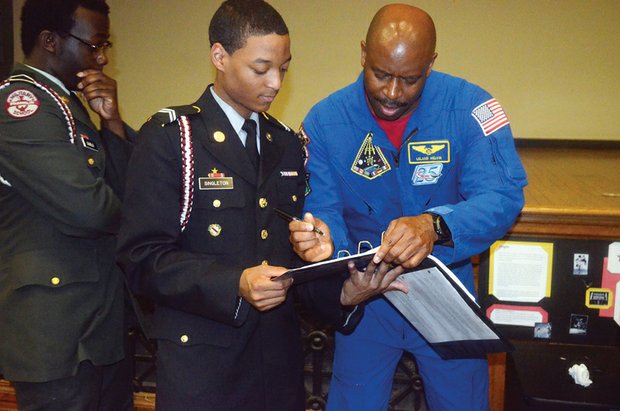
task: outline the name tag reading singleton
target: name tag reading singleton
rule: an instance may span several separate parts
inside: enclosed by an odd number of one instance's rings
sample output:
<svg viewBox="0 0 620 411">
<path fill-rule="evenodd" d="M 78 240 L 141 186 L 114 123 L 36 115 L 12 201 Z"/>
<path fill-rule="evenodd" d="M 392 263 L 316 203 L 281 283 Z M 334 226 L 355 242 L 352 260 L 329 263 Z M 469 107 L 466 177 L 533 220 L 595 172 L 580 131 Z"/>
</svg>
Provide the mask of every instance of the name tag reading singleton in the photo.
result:
<svg viewBox="0 0 620 411">
<path fill-rule="evenodd" d="M 199 177 L 199 190 L 213 190 L 232 189 L 234 188 L 233 177 L 226 177 L 221 173 L 216 173 L 220 175 L 214 176 L 210 173 L 208 177 Z"/>
</svg>

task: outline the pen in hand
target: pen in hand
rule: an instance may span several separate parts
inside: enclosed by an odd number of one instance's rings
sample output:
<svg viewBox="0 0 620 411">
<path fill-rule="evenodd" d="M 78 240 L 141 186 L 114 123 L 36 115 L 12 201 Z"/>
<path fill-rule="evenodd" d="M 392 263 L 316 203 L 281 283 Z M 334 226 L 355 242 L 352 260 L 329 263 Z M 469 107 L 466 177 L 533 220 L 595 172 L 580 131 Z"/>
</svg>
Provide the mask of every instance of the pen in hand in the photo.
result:
<svg viewBox="0 0 620 411">
<path fill-rule="evenodd" d="M 277 208 L 273 208 L 277 215 L 279 216 L 288 222 L 295 221 L 302 221 L 301 219 L 290 215 L 287 213 Z M 313 231 L 318 234 L 322 236 L 324 235 L 323 231 L 322 231 L 318 228 L 313 226 Z"/>
</svg>

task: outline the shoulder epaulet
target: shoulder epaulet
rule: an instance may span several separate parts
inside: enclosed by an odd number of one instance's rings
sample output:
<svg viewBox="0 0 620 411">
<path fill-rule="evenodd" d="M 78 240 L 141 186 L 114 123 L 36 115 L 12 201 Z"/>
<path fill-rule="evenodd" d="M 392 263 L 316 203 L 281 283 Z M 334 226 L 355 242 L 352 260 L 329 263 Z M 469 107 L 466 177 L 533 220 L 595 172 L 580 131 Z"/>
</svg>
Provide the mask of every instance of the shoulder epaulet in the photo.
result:
<svg viewBox="0 0 620 411">
<path fill-rule="evenodd" d="M 33 85 L 44 92 L 49 96 L 62 112 L 68 131 L 70 144 L 75 144 L 77 134 L 75 122 L 72 114 L 64 98 L 59 95 L 50 87 L 42 83 L 38 82 L 33 78 L 25 74 L 24 73 L 13 75 L 0 83 L 0 91 L 14 82 L 25 82 Z M 0 176 L 0 184 L 11 186 L 10 182 Z M 37 109 L 39 104 L 35 95 L 30 96 L 35 100 Z"/>
<path fill-rule="evenodd" d="M 18 74 L 10 76 L 1 82 L 0 83 L 0 90 L 5 88 L 11 85 L 11 83 L 18 82 L 26 82 L 36 86 L 37 82 L 31 77 L 25 74 Z"/>
<path fill-rule="evenodd" d="M 7 82 L 17 82 L 17 81 L 30 83 L 31 84 L 36 85 L 36 81 L 31 77 L 26 74 L 16 74 L 7 78 Z"/>
<path fill-rule="evenodd" d="M 147 121 L 151 121 L 152 120 L 157 122 L 163 126 L 170 124 L 176 121 L 179 117 L 184 116 L 189 116 L 200 113 L 201 109 L 197 106 L 191 105 L 184 105 L 182 106 L 177 106 L 164 108 L 160 110 L 149 118 Z"/>
<path fill-rule="evenodd" d="M 265 119 L 271 123 L 276 125 L 281 128 L 289 132 L 293 132 L 291 128 L 286 125 L 274 117 L 265 112 L 261 113 Z"/>
</svg>

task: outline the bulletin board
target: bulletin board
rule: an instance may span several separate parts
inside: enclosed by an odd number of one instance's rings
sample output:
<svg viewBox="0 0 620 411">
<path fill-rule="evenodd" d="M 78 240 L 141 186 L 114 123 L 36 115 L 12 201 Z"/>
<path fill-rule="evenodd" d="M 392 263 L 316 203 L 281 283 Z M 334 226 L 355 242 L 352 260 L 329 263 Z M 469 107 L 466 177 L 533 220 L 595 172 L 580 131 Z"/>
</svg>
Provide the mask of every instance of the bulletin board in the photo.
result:
<svg viewBox="0 0 620 411">
<path fill-rule="evenodd" d="M 532 340 L 578 344 L 605 345 L 620 345 L 620 325 L 615 321 L 620 321 L 620 241 L 552 238 L 527 238 L 508 235 L 480 256 L 478 287 L 478 300 L 483 310 L 505 337 L 513 339 Z"/>
</svg>

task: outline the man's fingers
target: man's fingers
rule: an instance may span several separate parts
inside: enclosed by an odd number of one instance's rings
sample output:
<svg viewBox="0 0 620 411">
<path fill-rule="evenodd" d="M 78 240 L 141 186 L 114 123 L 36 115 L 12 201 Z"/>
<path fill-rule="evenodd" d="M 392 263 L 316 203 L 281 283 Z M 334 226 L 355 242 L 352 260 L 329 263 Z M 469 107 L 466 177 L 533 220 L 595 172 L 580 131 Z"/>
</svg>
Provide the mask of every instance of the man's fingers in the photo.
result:
<svg viewBox="0 0 620 411">
<path fill-rule="evenodd" d="M 394 281 L 383 291 L 400 291 L 404 293 L 409 293 L 409 289 L 405 282 L 399 281 Z"/>
<path fill-rule="evenodd" d="M 312 223 L 311 222 L 296 220 L 294 220 L 289 223 L 289 229 L 293 234 L 294 232 L 305 233 L 312 232 L 314 227 Z"/>
<path fill-rule="evenodd" d="M 375 263 L 375 262 L 373 259 L 367 266 L 364 271 L 369 273 L 373 273 L 377 268 L 377 266 L 381 263 Z M 352 263 L 351 263 L 351 264 L 355 265 Z"/>
<path fill-rule="evenodd" d="M 411 269 L 417 267 L 426 257 L 429 253 L 428 253 L 423 250 L 420 250 L 412 256 L 401 264 L 405 269 Z"/>
<path fill-rule="evenodd" d="M 103 73 L 99 70 L 93 69 L 86 69 L 77 73 L 76 75 L 81 78 L 86 77 L 90 75 L 101 73 Z"/>
<path fill-rule="evenodd" d="M 402 241 L 401 243 L 402 234 L 399 234 L 397 230 L 392 230 L 393 234 L 389 234 L 386 232 L 384 239 L 379 249 L 373 259 L 374 264 L 379 264 L 384 261 L 390 263 L 399 255 L 399 251 L 403 246 Z"/>
<path fill-rule="evenodd" d="M 307 240 L 293 239 L 291 236 L 291 242 L 296 250 L 299 251 L 304 252 L 309 249 L 311 249 L 315 244 L 316 246 L 316 240 L 312 239 Z"/>
<path fill-rule="evenodd" d="M 401 274 L 406 271 L 405 270 L 402 266 L 398 266 L 396 267 L 391 269 L 385 274 L 384 279 L 384 284 L 388 286 L 392 284 Z"/>
<path fill-rule="evenodd" d="M 394 265 L 398 265 L 410 259 L 416 252 L 417 243 L 411 241 L 406 243 L 401 242 L 391 249 L 389 254 L 385 260 L 388 261 Z"/>
<path fill-rule="evenodd" d="M 247 298 L 248 302 L 253 305 L 257 309 L 262 311 L 267 309 L 272 308 L 280 304 L 285 301 L 287 294 L 288 287 L 284 286 L 285 287 L 278 290 L 264 290 L 258 291 L 252 290 Z M 273 283 L 284 283 L 279 281 L 272 281 Z M 282 285 L 280 284 L 280 288 Z"/>
<path fill-rule="evenodd" d="M 281 297 L 276 297 L 272 298 L 265 299 L 258 301 L 254 304 L 253 304 L 256 309 L 260 311 L 266 311 L 276 307 L 277 306 L 284 302 L 285 298 Z"/>
<path fill-rule="evenodd" d="M 280 287 L 279 289 L 287 290 L 291 287 L 293 283 L 293 279 L 292 277 L 284 279 L 279 280 L 275 280 L 279 277 L 285 273 L 281 274 L 276 276 L 271 277 L 270 279 L 273 284 L 278 287 Z"/>
</svg>

